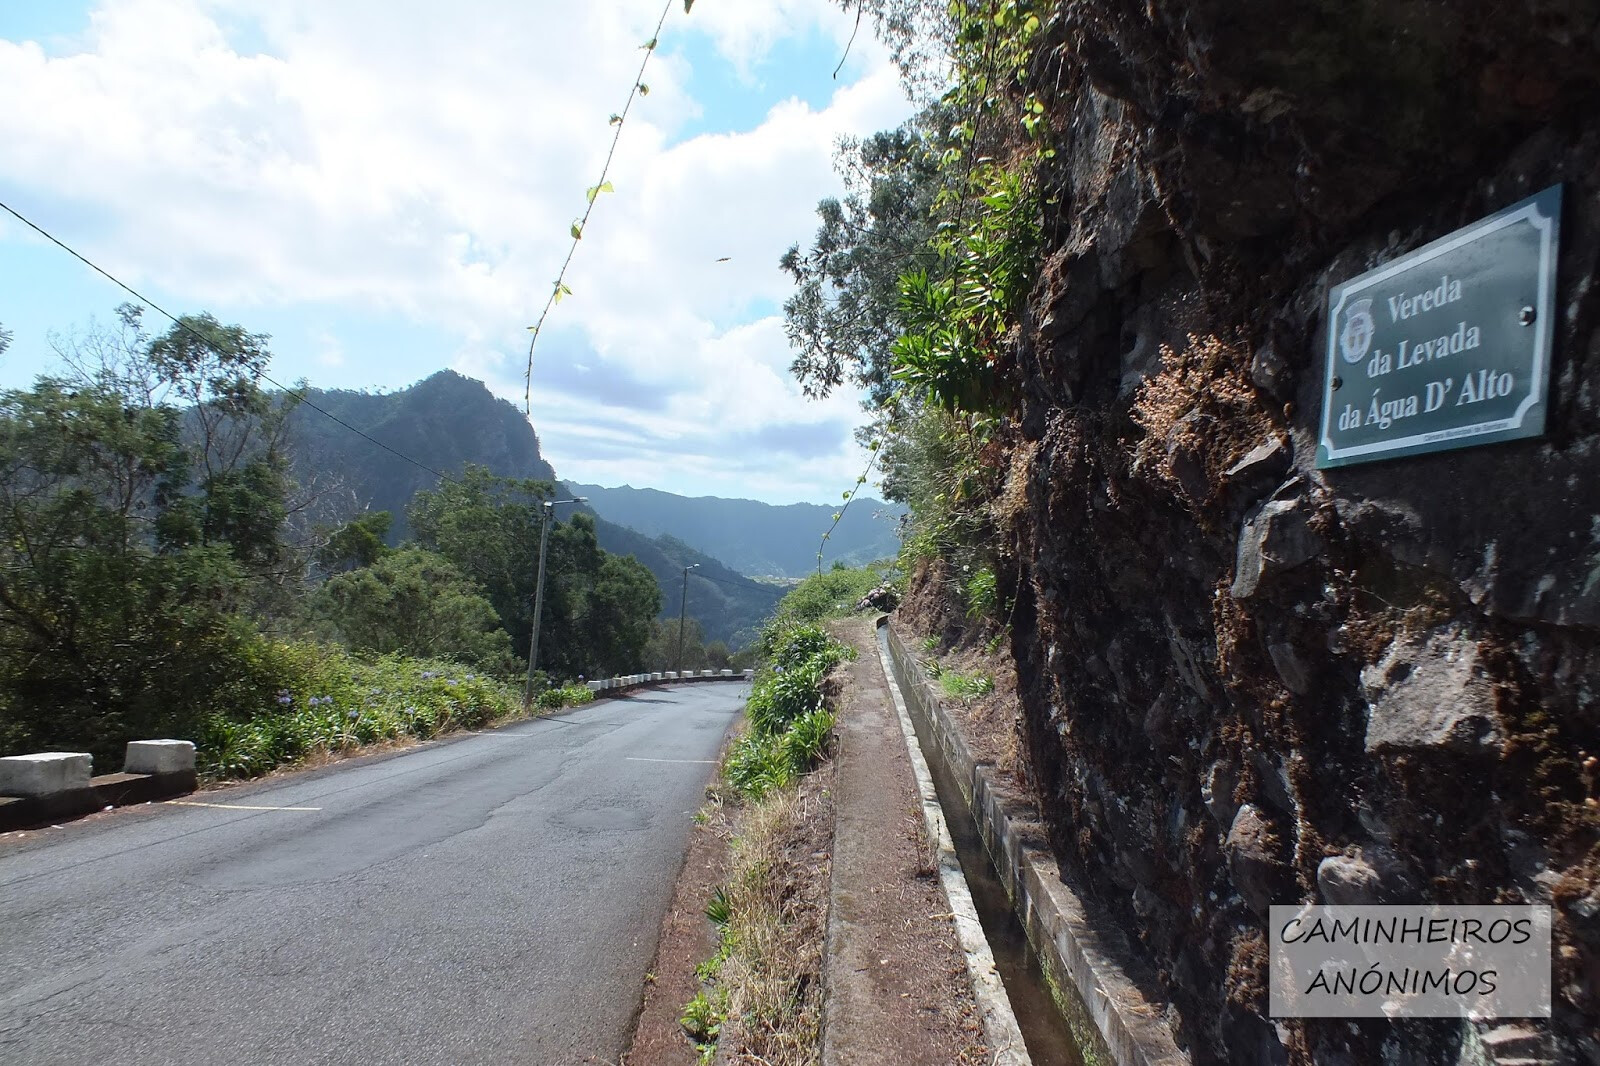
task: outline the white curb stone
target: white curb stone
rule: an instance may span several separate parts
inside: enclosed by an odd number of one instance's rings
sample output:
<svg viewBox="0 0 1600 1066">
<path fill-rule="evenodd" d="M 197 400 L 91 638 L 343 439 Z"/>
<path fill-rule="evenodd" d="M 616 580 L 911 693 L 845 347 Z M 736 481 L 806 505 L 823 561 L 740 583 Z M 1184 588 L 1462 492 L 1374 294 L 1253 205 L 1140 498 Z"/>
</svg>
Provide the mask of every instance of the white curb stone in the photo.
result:
<svg viewBox="0 0 1600 1066">
<path fill-rule="evenodd" d="M 124 768 L 126 774 L 154 774 L 191 772 L 196 769 L 195 745 L 191 741 L 164 739 L 160 740 L 132 741 L 127 744 Z"/>
<path fill-rule="evenodd" d="M 47 752 L 0 758 L 0 795 L 27 797 L 40 797 L 90 787 L 92 762 L 92 757 L 89 753 Z"/>
</svg>

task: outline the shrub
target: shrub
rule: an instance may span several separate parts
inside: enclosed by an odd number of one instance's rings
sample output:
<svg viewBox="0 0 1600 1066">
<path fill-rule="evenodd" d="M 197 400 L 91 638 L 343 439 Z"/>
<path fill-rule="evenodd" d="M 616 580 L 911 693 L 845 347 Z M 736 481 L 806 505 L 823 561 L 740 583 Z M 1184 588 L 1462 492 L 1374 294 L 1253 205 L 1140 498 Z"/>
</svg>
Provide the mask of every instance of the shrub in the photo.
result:
<svg viewBox="0 0 1600 1066">
<path fill-rule="evenodd" d="M 851 569 L 837 569 L 809 576 L 796 585 L 780 602 L 762 637 L 764 650 L 771 651 L 771 634 L 792 625 L 814 624 L 828 618 L 846 616 L 853 613 L 857 602 L 884 581 L 888 565 L 875 563 L 866 567 Z"/>
<path fill-rule="evenodd" d="M 996 616 L 998 605 L 998 593 L 996 575 L 992 569 L 985 567 L 974 572 L 967 580 L 963 589 L 968 618 L 992 618 Z"/>
<path fill-rule="evenodd" d="M 775 667 L 786 669 L 798 666 L 807 659 L 826 651 L 833 642 L 820 627 L 814 624 L 798 624 L 792 623 L 773 630 L 768 643 L 768 649 Z"/>
<path fill-rule="evenodd" d="M 804 773 L 821 758 L 828 748 L 835 719 L 833 714 L 825 708 L 820 707 L 797 719 L 783 736 L 783 743 L 790 770 L 795 776 Z"/>
<path fill-rule="evenodd" d="M 366 661 L 320 644 L 262 642 L 257 667 L 276 679 L 278 687 L 251 706 L 230 705 L 203 720 L 196 734 L 198 768 L 212 778 L 256 776 L 319 751 L 329 752 L 406 736 L 426 738 L 454 728 L 470 728 L 520 711 L 520 695 L 510 686 L 450 662 L 388 656 Z"/>
<path fill-rule="evenodd" d="M 968 675 L 955 672 L 945 672 L 938 676 L 942 687 L 949 694 L 956 697 L 966 699 L 984 696 L 994 691 L 994 682 L 989 676 L 980 674 Z"/>
<path fill-rule="evenodd" d="M 784 787 L 792 778 L 788 754 L 781 737 L 752 731 L 739 739 L 731 750 L 725 764 L 724 775 L 729 784 L 737 791 L 748 798 L 759 798 L 774 789 Z"/>
</svg>

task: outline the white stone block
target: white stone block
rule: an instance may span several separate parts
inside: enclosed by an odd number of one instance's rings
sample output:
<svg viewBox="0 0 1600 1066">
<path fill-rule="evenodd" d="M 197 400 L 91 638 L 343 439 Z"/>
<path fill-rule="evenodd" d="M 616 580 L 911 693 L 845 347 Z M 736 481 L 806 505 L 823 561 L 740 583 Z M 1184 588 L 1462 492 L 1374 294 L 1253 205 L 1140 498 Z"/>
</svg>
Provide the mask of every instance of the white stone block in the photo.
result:
<svg viewBox="0 0 1600 1066">
<path fill-rule="evenodd" d="M 743 672 L 743 676 L 747 681 L 753 678 L 754 669 L 745 669 Z"/>
<path fill-rule="evenodd" d="M 713 677 L 714 675 L 713 671 L 709 669 L 701 670 L 700 677 L 706 678 Z"/>
<path fill-rule="evenodd" d="M 734 672 L 730 669 L 723 669 L 719 672 L 721 677 L 732 677 Z"/>
<path fill-rule="evenodd" d="M 196 769 L 195 745 L 191 741 L 164 739 L 160 740 L 132 741 L 127 744 L 124 767 L 124 772 L 132 774 L 153 774 L 191 772 Z"/>
<path fill-rule="evenodd" d="M 601 681 L 586 681 L 586 687 L 592 692 L 597 692 L 602 690 L 603 684 Z"/>
<path fill-rule="evenodd" d="M 667 680 L 674 680 L 678 679 L 679 675 L 677 671 L 668 671 L 664 673 Z"/>
<path fill-rule="evenodd" d="M 92 773 L 92 756 L 87 753 L 47 752 L 0 758 L 0 795 L 27 797 L 42 797 L 77 789 L 89 787 Z"/>
</svg>

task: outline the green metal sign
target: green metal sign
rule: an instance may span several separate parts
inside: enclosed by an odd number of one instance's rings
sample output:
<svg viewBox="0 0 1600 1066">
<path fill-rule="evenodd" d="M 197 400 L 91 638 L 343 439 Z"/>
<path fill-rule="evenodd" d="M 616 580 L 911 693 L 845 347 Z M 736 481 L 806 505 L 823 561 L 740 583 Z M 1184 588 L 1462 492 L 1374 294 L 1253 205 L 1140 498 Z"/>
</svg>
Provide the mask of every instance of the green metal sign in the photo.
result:
<svg viewBox="0 0 1600 1066">
<path fill-rule="evenodd" d="M 1559 184 L 1394 261 L 1330 288 L 1325 388 L 1317 467 L 1326 468 L 1541 435 L 1544 429 L 1553 337 L 1561 190 Z"/>
</svg>

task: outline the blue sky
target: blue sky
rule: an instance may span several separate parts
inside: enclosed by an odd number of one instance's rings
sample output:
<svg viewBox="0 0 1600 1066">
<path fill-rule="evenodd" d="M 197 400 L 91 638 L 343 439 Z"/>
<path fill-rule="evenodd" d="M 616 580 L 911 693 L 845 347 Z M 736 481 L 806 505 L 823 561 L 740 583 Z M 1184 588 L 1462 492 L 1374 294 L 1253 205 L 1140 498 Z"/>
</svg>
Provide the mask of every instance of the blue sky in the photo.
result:
<svg viewBox="0 0 1600 1066">
<path fill-rule="evenodd" d="M 367 0 L 105 0 L 0 6 L 0 198 L 174 313 L 203 310 L 273 336 L 273 377 L 341 388 L 401 388 L 449 365 L 521 404 L 527 339 L 609 142 L 608 115 L 620 108 L 661 5 L 655 0 L 595 5 L 468 0 L 440 13 L 435 6 Z M 789 381 L 780 307 L 788 286 L 775 264 L 787 244 L 810 237 L 816 200 L 838 190 L 829 158 L 835 138 L 894 125 L 910 111 L 881 50 L 863 34 L 834 80 L 850 22 L 826 0 L 698 0 L 691 16 L 673 6 L 610 175 L 617 192 L 601 197 L 567 279 L 575 294 L 553 311 L 535 357 L 533 422 L 558 473 L 575 480 L 787 502 L 835 500 L 864 462 L 849 435 L 858 417 L 853 394 L 812 403 Z M 71 339 L 129 296 L 0 215 L 0 321 L 16 338 L 0 362 L 0 387 L 24 386 L 54 362 L 51 335 Z"/>
</svg>

